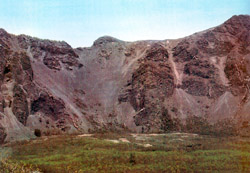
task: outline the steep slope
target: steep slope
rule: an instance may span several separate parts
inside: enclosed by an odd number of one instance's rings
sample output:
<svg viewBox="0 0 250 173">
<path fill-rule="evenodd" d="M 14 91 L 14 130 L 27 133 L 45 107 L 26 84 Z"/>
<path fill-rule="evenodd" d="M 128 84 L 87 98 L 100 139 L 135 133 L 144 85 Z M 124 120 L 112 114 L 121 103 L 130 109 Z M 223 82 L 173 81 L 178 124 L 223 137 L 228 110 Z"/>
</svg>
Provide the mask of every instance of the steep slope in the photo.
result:
<svg viewBox="0 0 250 173">
<path fill-rule="evenodd" d="M 17 36 L 8 33 L 0 29 L 0 84 L 1 88 L 0 97 L 0 142 L 34 137 L 33 129 L 39 129 L 45 134 L 87 132 L 102 130 L 128 130 L 140 132 L 190 131 L 200 133 L 242 133 L 247 134 L 249 126 L 250 114 L 249 88 L 250 84 L 250 15 L 234 16 L 220 26 L 177 40 L 149 41 L 126 42 L 107 36 L 97 39 L 92 47 L 72 49 L 67 43 L 47 40 L 42 40 L 23 35 Z"/>
</svg>

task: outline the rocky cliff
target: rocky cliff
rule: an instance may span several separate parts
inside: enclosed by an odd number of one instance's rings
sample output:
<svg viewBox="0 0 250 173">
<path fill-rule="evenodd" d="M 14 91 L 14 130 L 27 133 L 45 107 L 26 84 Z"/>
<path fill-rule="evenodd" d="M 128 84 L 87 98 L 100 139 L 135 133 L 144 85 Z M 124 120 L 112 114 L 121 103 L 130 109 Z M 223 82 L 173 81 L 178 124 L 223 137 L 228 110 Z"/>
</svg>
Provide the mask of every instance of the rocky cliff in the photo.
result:
<svg viewBox="0 0 250 173">
<path fill-rule="evenodd" d="M 105 36 L 96 40 L 92 47 L 74 49 L 65 42 L 43 40 L 23 35 L 16 36 L 8 33 L 1 28 L 0 33 L 0 142 L 30 138 L 34 137 L 34 130 L 39 129 L 44 134 L 48 135 L 62 133 L 93 132 L 102 130 L 125 130 L 144 133 L 153 132 L 184 131 L 209 134 L 249 134 L 250 118 L 250 102 L 249 98 L 250 76 L 250 16 L 246 15 L 234 16 L 221 25 L 192 35 L 184 38 L 173 40 L 125 42 L 114 38 Z"/>
</svg>

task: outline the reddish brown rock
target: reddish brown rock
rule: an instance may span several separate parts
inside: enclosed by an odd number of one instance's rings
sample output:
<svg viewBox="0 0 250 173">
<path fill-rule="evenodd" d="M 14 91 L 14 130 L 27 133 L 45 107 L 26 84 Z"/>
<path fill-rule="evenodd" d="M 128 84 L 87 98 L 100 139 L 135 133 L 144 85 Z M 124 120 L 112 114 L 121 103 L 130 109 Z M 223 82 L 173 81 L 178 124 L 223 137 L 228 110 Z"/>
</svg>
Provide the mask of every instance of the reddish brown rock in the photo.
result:
<svg viewBox="0 0 250 173">
<path fill-rule="evenodd" d="M 210 78 L 210 79 L 214 78 L 215 72 L 215 67 L 207 61 L 202 61 L 197 59 L 197 60 L 192 61 L 189 63 L 185 64 L 184 71 L 184 73 L 189 75 L 196 76 L 203 78 L 207 78 L 206 79 Z"/>
<path fill-rule="evenodd" d="M 0 144 L 4 143 L 4 141 L 7 135 L 4 130 L 4 128 L 0 127 Z"/>
<path fill-rule="evenodd" d="M 23 35 L 17 36 L 8 33 L 0 28 L 0 142 L 18 139 L 26 139 L 32 137 L 34 129 L 40 129 L 43 134 L 50 134 L 84 132 L 103 130 L 128 130 L 136 132 L 156 132 L 183 131 L 207 134 L 246 134 L 248 130 L 250 103 L 249 95 L 250 79 L 250 17 L 246 15 L 234 16 L 220 26 L 180 39 L 174 40 L 127 42 L 107 36 L 97 39 L 91 47 L 74 49 L 65 42 L 52 41 L 39 39 Z"/>
<path fill-rule="evenodd" d="M 57 120 L 62 116 L 64 115 L 64 111 L 65 107 L 63 101 L 59 99 L 58 100 L 50 96 L 46 93 L 41 93 L 38 99 L 34 100 L 31 105 L 31 113 L 33 114 L 39 112 L 45 113 L 43 114 L 46 116 L 48 116 L 55 120 Z"/>
<path fill-rule="evenodd" d="M 126 85 L 132 88 L 125 94 L 120 95 L 119 101 L 127 101 L 128 97 L 132 106 L 133 106 L 135 110 L 140 112 L 134 117 L 136 126 L 143 126 L 144 132 L 149 131 L 151 126 L 160 126 L 155 122 L 160 121 L 160 117 L 165 114 L 163 113 L 164 105 L 162 104 L 165 98 L 169 97 L 173 94 L 174 88 L 174 80 L 171 68 L 167 62 L 168 58 L 168 53 L 166 49 L 162 45 L 158 44 L 153 44 L 146 52 L 144 58 L 140 59 L 141 64 L 137 70 L 133 73 L 132 77 L 132 81 Z M 156 121 L 151 121 L 154 119 Z"/>
<path fill-rule="evenodd" d="M 15 85 L 13 89 L 14 94 L 13 99 L 13 105 L 10 104 L 9 107 L 12 107 L 13 112 L 16 117 L 21 123 L 25 125 L 28 117 L 29 115 L 28 103 L 26 97 L 27 97 L 26 94 L 20 85 Z"/>
</svg>

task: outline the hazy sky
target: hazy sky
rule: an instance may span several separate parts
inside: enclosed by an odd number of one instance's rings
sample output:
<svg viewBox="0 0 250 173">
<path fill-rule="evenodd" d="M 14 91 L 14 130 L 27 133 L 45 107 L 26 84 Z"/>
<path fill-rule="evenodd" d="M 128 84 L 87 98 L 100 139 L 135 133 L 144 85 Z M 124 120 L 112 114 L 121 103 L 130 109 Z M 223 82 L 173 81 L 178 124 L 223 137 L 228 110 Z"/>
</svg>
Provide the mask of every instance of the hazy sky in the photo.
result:
<svg viewBox="0 0 250 173">
<path fill-rule="evenodd" d="M 74 47 L 80 47 L 91 46 L 94 40 L 103 35 L 109 35 L 122 40 L 130 41 L 150 39 L 157 39 L 178 38 L 192 34 L 192 33 L 213 27 L 222 23 L 233 15 L 242 14 L 250 14 L 250 0 L 0 0 L 0 27 L 11 33 L 18 34 L 25 34 L 42 38 L 57 40 L 64 40 Z"/>
</svg>

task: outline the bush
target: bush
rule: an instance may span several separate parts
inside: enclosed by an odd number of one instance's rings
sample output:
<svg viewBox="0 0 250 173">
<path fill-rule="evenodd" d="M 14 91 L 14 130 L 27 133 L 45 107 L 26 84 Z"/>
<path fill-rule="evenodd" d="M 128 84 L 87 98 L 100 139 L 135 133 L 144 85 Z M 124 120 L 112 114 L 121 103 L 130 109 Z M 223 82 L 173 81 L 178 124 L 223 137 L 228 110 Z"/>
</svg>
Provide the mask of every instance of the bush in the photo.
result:
<svg viewBox="0 0 250 173">
<path fill-rule="evenodd" d="M 39 129 L 35 129 L 34 134 L 35 136 L 40 137 L 41 137 L 41 130 Z"/>
<path fill-rule="evenodd" d="M 135 165 L 136 164 L 135 155 L 134 153 L 130 153 L 129 162 L 130 164 Z"/>
</svg>

